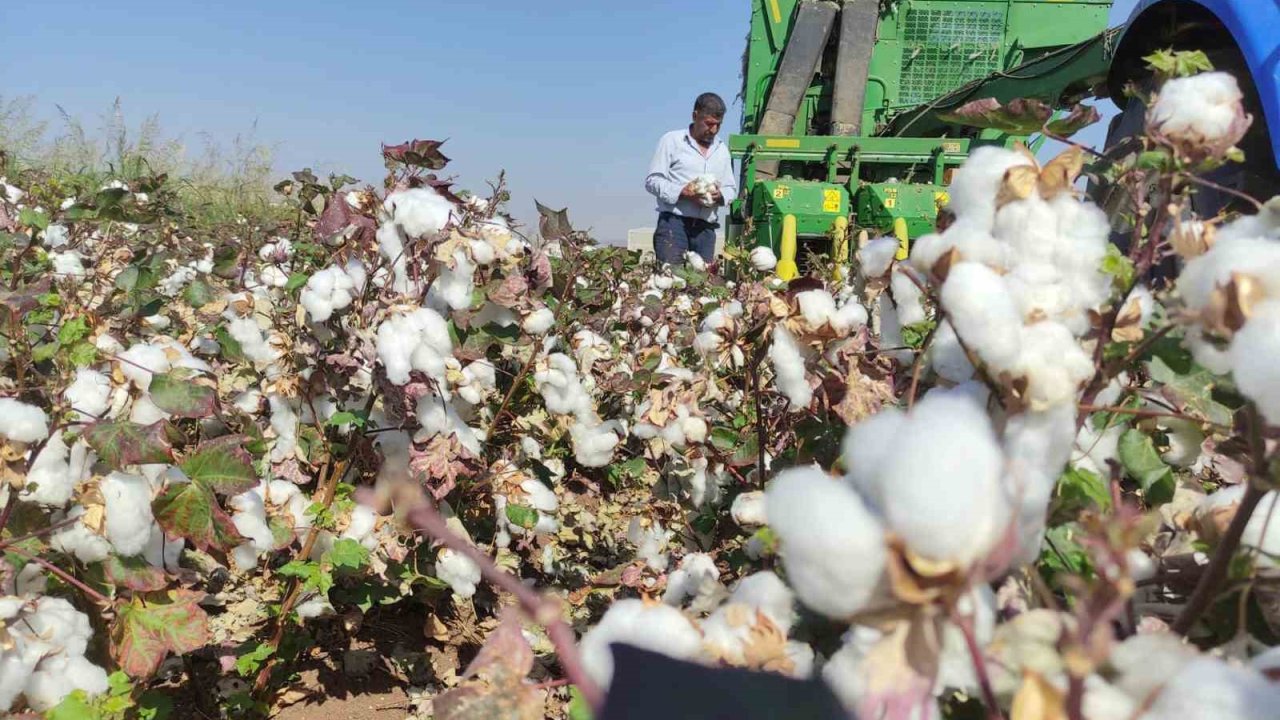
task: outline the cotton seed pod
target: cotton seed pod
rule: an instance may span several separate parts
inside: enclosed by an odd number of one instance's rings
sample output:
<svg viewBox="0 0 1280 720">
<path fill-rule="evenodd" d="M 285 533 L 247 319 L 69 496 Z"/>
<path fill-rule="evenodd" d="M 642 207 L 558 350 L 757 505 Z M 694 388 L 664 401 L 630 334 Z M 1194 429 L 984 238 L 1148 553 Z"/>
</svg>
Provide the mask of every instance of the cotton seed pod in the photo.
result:
<svg viewBox="0 0 1280 720">
<path fill-rule="evenodd" d="M 1212 224 L 1199 221 L 1192 221 L 1188 222 L 1179 222 L 1169 236 L 1169 241 L 1175 252 L 1184 260 L 1193 258 L 1204 254 L 1214 243 L 1215 230 Z M 1177 206 L 1170 206 L 1171 210 Z"/>
<path fill-rule="evenodd" d="M 1223 158 L 1243 137 L 1252 123 L 1252 117 L 1244 112 L 1242 93 L 1234 77 L 1224 72 L 1210 72 L 1188 77 L 1171 79 L 1162 86 L 1146 115 L 1146 131 L 1160 143 L 1169 147 L 1180 155 L 1193 161 Z"/>
<path fill-rule="evenodd" d="M 1202 311 L 1202 321 L 1209 330 L 1223 336 L 1228 337 L 1241 328 L 1253 313 L 1253 308 L 1265 298 L 1265 290 L 1261 282 L 1254 276 L 1242 273 L 1232 273 L 1230 281 L 1225 285 L 1217 287 L 1211 296 L 1208 306 Z"/>
</svg>

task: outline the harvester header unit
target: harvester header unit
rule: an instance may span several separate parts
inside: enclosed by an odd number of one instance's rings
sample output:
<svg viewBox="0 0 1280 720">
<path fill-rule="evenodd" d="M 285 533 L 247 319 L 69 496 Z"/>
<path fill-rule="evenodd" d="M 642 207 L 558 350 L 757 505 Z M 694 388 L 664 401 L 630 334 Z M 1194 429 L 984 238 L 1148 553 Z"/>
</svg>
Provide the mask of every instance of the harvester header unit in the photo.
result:
<svg viewBox="0 0 1280 720">
<path fill-rule="evenodd" d="M 948 114 L 974 100 L 1032 98 L 1058 110 L 1092 94 L 1105 83 L 1114 33 L 1106 31 L 1111 0 L 753 0 L 749 38 L 742 69 L 743 133 L 730 136 L 730 150 L 741 162 L 743 192 L 730 211 L 729 242 L 772 248 L 779 260 L 778 273 L 784 280 L 794 278 L 811 253 L 829 256 L 837 269 L 848 265 L 851 241 L 858 231 L 898 236 L 904 258 L 911 239 L 933 231 L 939 208 L 946 206 L 950 172 L 981 144 L 1009 145 L 1028 138 L 967 126 Z"/>
</svg>

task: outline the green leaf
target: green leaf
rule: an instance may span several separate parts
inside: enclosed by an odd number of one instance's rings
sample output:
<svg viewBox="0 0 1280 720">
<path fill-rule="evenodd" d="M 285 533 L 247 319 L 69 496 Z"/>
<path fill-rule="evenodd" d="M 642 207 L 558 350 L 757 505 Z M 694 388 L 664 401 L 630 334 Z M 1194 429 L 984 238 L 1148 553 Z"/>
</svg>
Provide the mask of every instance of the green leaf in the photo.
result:
<svg viewBox="0 0 1280 720">
<path fill-rule="evenodd" d="M 754 465 L 758 463 L 759 459 L 759 441 L 758 434 L 752 429 L 744 433 L 743 442 L 739 445 L 730 459 L 729 464 L 735 467 L 741 467 Z"/>
<path fill-rule="evenodd" d="M 163 569 L 150 565 L 142 556 L 123 557 L 112 553 L 103 563 L 103 568 L 106 579 L 113 585 L 135 591 L 149 592 L 163 590 L 168 583 Z"/>
<path fill-rule="evenodd" d="M 55 707 L 47 711 L 46 720 L 100 720 L 100 716 L 89 704 L 86 693 L 82 690 L 75 690 L 68 695 Z"/>
<path fill-rule="evenodd" d="M 332 547 L 323 555 L 323 560 L 328 562 L 334 569 L 358 570 L 367 563 L 369 556 L 369 550 L 362 545 L 356 539 L 347 538 L 336 541 Z"/>
<path fill-rule="evenodd" d="M 173 713 L 174 703 L 171 697 L 158 690 L 148 690 L 140 695 L 137 705 L 138 720 L 165 720 Z"/>
<path fill-rule="evenodd" d="M 723 427 L 714 427 L 710 434 L 710 442 L 716 449 L 722 452 L 730 452 L 737 444 L 740 434 L 737 430 Z"/>
<path fill-rule="evenodd" d="M 169 536 L 187 538 L 198 548 L 207 552 L 212 548 L 226 552 L 243 540 L 230 517 L 218 504 L 212 491 L 204 483 L 192 482 L 172 486 L 162 495 L 153 501 L 153 513 L 157 522 Z"/>
<path fill-rule="evenodd" d="M 82 341 L 75 344 L 68 353 L 68 360 L 76 367 L 85 367 L 93 364 L 97 360 L 98 352 L 97 348 L 92 344 L 86 341 Z"/>
<path fill-rule="evenodd" d="M 643 457 L 636 457 L 623 462 L 610 465 L 607 470 L 607 476 L 611 484 L 615 487 L 620 487 L 625 481 L 637 479 L 643 476 L 647 465 Z"/>
<path fill-rule="evenodd" d="M 1136 272 L 1133 262 L 1128 258 L 1113 244 L 1109 244 L 1105 255 L 1101 263 L 1101 271 L 1113 278 L 1114 285 L 1120 288 L 1127 289 L 1133 284 Z"/>
<path fill-rule="evenodd" d="M 532 529 L 538 524 L 538 513 L 536 509 L 526 506 L 512 503 L 508 503 L 505 509 L 507 519 L 513 524 L 525 529 Z"/>
<path fill-rule="evenodd" d="M 1041 100 L 1021 98 L 1011 100 L 1004 104 L 994 98 L 984 98 L 969 102 L 949 112 L 938 114 L 941 121 L 973 127 L 998 130 L 1013 135 L 1029 135 L 1039 131 L 1050 119 L 1053 112 L 1052 108 Z"/>
<path fill-rule="evenodd" d="M 322 594 L 327 594 L 333 585 L 332 575 L 322 567 L 320 563 L 309 561 L 300 561 L 296 560 L 290 562 L 278 569 L 277 573 L 285 577 L 292 577 L 302 580 L 304 589 L 312 589 Z"/>
<path fill-rule="evenodd" d="M 1127 474 L 1141 486 L 1148 506 L 1155 506 L 1169 502 L 1173 498 L 1176 482 L 1171 469 L 1161 458 L 1149 436 L 1136 429 L 1129 429 L 1122 434 L 1118 446 L 1118 453 L 1120 461 Z"/>
<path fill-rule="evenodd" d="M 19 222 L 25 226 L 39 228 L 41 231 L 47 229 L 50 223 L 48 215 L 43 212 L 30 208 L 24 208 L 19 213 Z"/>
<path fill-rule="evenodd" d="M 273 541 L 273 549 L 280 550 L 285 548 L 292 544 L 295 539 L 295 529 L 290 522 L 278 517 L 271 517 L 268 521 L 268 527 L 271 532 Z"/>
<path fill-rule="evenodd" d="M 197 373 L 183 368 L 179 368 L 167 373 L 154 374 L 149 389 L 153 403 L 162 410 L 184 418 L 204 418 L 214 414 L 217 404 L 216 389 L 193 381 Z"/>
<path fill-rule="evenodd" d="M 1059 586 L 1058 576 L 1067 575 L 1089 577 L 1093 576 L 1093 568 L 1088 553 L 1077 540 L 1080 530 L 1076 524 L 1071 523 L 1051 528 L 1046 533 L 1045 540 L 1039 561 L 1037 565 L 1042 575 L 1051 586 Z"/>
<path fill-rule="evenodd" d="M 1162 393 L 1177 404 L 1179 411 L 1188 411 L 1195 416 L 1213 423 L 1230 426 L 1233 419 L 1233 413 L 1231 409 L 1213 399 L 1212 394 L 1220 378 L 1201 366 L 1190 362 L 1180 367 L 1171 366 L 1162 356 L 1156 355 L 1150 360 L 1148 367 L 1152 380 L 1163 384 Z"/>
<path fill-rule="evenodd" d="M 587 702 L 579 689 L 575 686 L 570 686 L 570 701 L 567 712 L 569 720 L 593 720 L 594 716 L 590 706 Z"/>
<path fill-rule="evenodd" d="M 1107 483 L 1095 473 L 1084 469 L 1070 468 L 1058 478 L 1050 513 L 1050 525 L 1056 525 L 1075 519 L 1082 510 L 1089 509 L 1108 511 L 1111 506 L 1111 497 Z"/>
<path fill-rule="evenodd" d="M 188 284 L 184 291 L 183 296 L 187 303 L 196 308 L 202 307 L 216 300 L 217 298 L 214 289 L 207 283 L 199 279 L 195 279 Z"/>
<path fill-rule="evenodd" d="M 258 479 L 252 465 L 252 458 L 243 446 L 247 438 L 242 435 L 228 435 L 203 443 L 179 465 L 181 469 L 194 483 L 203 484 L 217 494 L 231 496 L 251 489 L 257 484 Z"/>
<path fill-rule="evenodd" d="M 137 285 L 140 275 L 140 271 L 138 267 L 134 265 L 130 265 L 125 268 L 116 276 L 115 285 L 117 288 L 126 292 L 132 292 Z"/>
<path fill-rule="evenodd" d="M 290 275 L 285 286 L 285 290 L 288 292 L 292 292 L 304 286 L 309 279 L 308 274 L 296 272 Z"/>
<path fill-rule="evenodd" d="M 59 343 L 63 345 L 71 345 L 84 338 L 90 333 L 90 328 L 84 316 L 79 316 L 63 323 L 58 332 L 57 338 Z"/>
<path fill-rule="evenodd" d="M 359 414 L 347 411 L 343 411 L 334 414 L 327 422 L 328 425 L 337 427 L 345 425 L 353 425 L 358 428 L 364 428 L 367 419 L 362 417 L 363 413 Z"/>
<path fill-rule="evenodd" d="M 400 600 L 402 596 L 398 588 L 388 585 L 369 582 L 363 582 L 353 587 L 343 587 L 333 590 L 334 600 L 346 604 L 355 606 L 365 613 L 369 612 L 373 607 L 393 604 Z"/>
<path fill-rule="evenodd" d="M 36 345 L 32 350 L 32 360 L 37 363 L 47 361 L 55 357 L 61 347 L 59 343 L 56 341 Z"/>
<path fill-rule="evenodd" d="M 207 615 L 197 604 L 203 593 L 181 590 L 162 594 L 136 595 L 131 602 L 120 607 L 110 634 L 112 654 L 122 670 L 136 679 L 152 675 L 169 653 L 181 655 L 204 647 L 210 640 Z"/>
<path fill-rule="evenodd" d="M 1184 77 L 1204 72 L 1210 72 L 1214 69 L 1211 61 L 1203 51 L 1174 51 L 1170 49 L 1163 49 L 1142 58 L 1150 68 L 1162 78 Z"/>
<path fill-rule="evenodd" d="M 247 360 L 240 342 L 233 337 L 224 325 L 219 325 L 214 331 L 214 338 L 218 343 L 220 347 L 221 353 L 226 360 L 230 362 L 243 362 Z"/>
<path fill-rule="evenodd" d="M 146 426 L 128 422 L 115 422 L 99 421 L 90 426 L 83 435 L 88 444 L 111 469 L 120 470 L 129 465 L 169 463 L 172 459 L 173 451 L 171 440 L 172 426 L 165 420 Z"/>
<path fill-rule="evenodd" d="M 901 335 L 905 345 L 914 349 L 921 349 L 926 338 L 936 325 L 936 321 L 930 320 L 926 320 L 921 322 L 903 326 L 901 330 Z"/>
<path fill-rule="evenodd" d="M 274 648 L 269 643 L 259 643 L 250 651 L 239 656 L 236 661 L 235 666 L 237 673 L 243 677 L 257 674 L 264 662 L 274 654 Z"/>
</svg>

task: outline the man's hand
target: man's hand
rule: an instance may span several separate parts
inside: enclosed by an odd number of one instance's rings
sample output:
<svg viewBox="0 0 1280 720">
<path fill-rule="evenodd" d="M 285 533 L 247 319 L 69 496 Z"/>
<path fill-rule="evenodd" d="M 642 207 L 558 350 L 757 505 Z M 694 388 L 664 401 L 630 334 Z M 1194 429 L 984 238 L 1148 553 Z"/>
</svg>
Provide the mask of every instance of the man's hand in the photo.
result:
<svg viewBox="0 0 1280 720">
<path fill-rule="evenodd" d="M 724 198 L 719 186 L 718 185 L 711 190 L 711 197 L 713 201 L 713 206 L 719 206 L 724 204 Z"/>
<path fill-rule="evenodd" d="M 680 198 L 699 199 L 700 194 L 696 189 L 696 185 L 694 181 L 691 181 L 685 185 L 680 194 Z"/>
</svg>

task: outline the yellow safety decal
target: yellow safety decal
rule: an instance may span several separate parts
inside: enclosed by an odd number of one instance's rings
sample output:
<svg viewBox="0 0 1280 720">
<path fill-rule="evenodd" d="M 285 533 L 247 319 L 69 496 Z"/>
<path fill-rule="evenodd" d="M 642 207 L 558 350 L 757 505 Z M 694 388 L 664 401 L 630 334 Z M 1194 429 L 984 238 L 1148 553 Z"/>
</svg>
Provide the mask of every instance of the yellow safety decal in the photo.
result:
<svg viewBox="0 0 1280 720">
<path fill-rule="evenodd" d="M 935 204 L 940 207 L 948 206 L 950 201 L 949 194 L 944 191 L 936 191 L 934 195 Z"/>
<path fill-rule="evenodd" d="M 773 191 L 773 197 L 776 199 L 783 199 L 789 197 L 790 193 L 790 187 L 785 185 L 777 185 Z"/>
<path fill-rule="evenodd" d="M 823 192 L 823 212 L 830 213 L 838 213 L 840 209 L 841 200 L 839 191 L 834 189 L 825 189 Z"/>
<path fill-rule="evenodd" d="M 770 8 L 772 12 L 772 17 L 775 24 L 781 22 L 782 18 L 778 0 L 770 0 Z"/>
<path fill-rule="evenodd" d="M 885 199 L 883 204 L 886 209 L 894 209 L 896 206 L 896 197 L 891 196 L 887 196 Z"/>
<path fill-rule="evenodd" d="M 800 139 L 778 138 L 771 138 L 765 140 L 765 146 L 772 148 L 790 148 L 792 149 L 800 147 Z"/>
<path fill-rule="evenodd" d="M 943 151 L 947 153 L 957 153 L 961 152 L 961 143 L 957 142 L 943 142 L 942 147 Z"/>
</svg>

